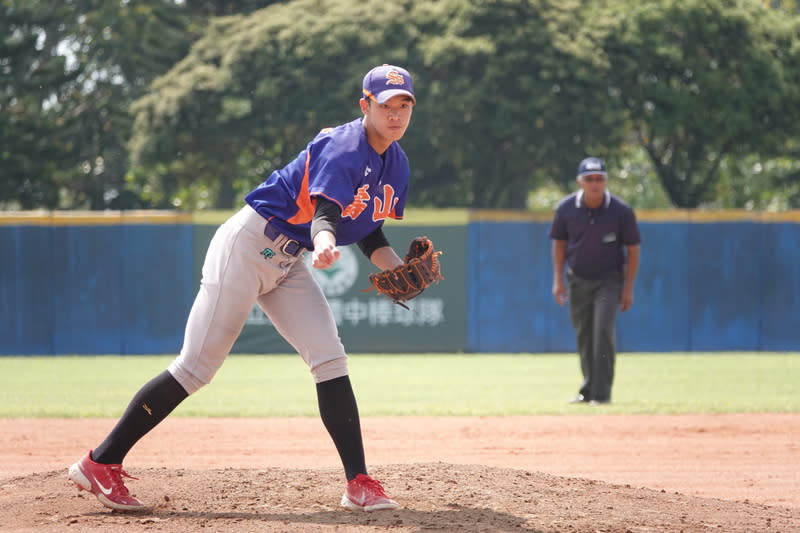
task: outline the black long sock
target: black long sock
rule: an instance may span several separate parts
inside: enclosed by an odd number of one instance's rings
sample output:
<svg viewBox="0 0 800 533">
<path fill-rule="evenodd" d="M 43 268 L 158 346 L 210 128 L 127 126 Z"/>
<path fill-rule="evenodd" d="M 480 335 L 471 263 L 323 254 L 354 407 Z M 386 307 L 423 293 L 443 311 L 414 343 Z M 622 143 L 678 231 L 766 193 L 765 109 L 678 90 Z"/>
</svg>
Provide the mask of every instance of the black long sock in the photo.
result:
<svg viewBox="0 0 800 533">
<path fill-rule="evenodd" d="M 359 416 L 357 405 L 350 381 L 348 376 L 343 376 L 316 385 L 321 418 L 335 445 L 344 467 L 347 480 L 351 480 L 359 474 L 367 474 Z"/>
<path fill-rule="evenodd" d="M 188 394 L 169 372 L 165 370 L 142 387 L 133 398 L 119 421 L 103 442 L 92 452 L 92 459 L 97 462 L 105 464 L 121 464 L 124 458 L 136 442 L 156 426 L 186 398 Z"/>
</svg>

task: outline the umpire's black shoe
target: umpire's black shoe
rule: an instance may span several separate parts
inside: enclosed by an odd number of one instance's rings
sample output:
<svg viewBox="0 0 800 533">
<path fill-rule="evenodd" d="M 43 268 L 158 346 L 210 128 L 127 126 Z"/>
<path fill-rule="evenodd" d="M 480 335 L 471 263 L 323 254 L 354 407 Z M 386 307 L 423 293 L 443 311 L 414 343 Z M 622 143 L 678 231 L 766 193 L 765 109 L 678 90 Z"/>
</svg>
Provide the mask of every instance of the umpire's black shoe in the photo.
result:
<svg viewBox="0 0 800 533">
<path fill-rule="evenodd" d="M 595 399 L 597 400 L 592 400 L 588 403 L 591 405 L 606 405 L 611 403 L 610 399 Z"/>
<path fill-rule="evenodd" d="M 576 396 L 569 400 L 568 404 L 587 403 L 590 401 L 582 394 L 577 394 Z"/>
</svg>

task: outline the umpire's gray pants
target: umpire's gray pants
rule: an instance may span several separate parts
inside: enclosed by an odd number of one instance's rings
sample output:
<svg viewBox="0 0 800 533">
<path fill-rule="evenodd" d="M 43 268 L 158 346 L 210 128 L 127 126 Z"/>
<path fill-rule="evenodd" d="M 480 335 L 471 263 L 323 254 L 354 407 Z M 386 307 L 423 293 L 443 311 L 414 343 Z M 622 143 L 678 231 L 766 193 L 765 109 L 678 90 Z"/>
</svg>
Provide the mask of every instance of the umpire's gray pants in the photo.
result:
<svg viewBox="0 0 800 533">
<path fill-rule="evenodd" d="M 571 321 L 577 337 L 577 344 L 584 381 L 579 391 L 586 400 L 610 401 L 614 372 L 616 349 L 616 316 L 623 284 L 623 273 L 614 272 L 602 279 L 592 280 L 582 279 L 569 272 L 569 304 Z"/>
</svg>

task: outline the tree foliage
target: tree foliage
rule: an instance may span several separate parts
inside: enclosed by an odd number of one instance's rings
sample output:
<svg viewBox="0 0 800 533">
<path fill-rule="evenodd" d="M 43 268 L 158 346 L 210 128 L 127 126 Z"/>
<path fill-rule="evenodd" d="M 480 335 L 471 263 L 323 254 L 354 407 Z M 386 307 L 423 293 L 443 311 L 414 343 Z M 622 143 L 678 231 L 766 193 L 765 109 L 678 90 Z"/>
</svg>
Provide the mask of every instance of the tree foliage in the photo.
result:
<svg viewBox="0 0 800 533">
<path fill-rule="evenodd" d="M 153 79 L 166 71 L 188 52 L 189 46 L 199 36 L 208 17 L 229 10 L 231 2 L 211 1 L 187 5 L 168 0 L 149 0 L 110 2 L 99 0 L 72 0 L 65 2 L 38 0 L 0 0 L 0 66 L 3 76 L 0 82 L 0 189 L 4 203 L 12 203 L 24 208 L 86 207 L 97 209 L 108 207 L 145 205 L 126 190 L 125 177 L 129 165 L 127 146 L 132 118 L 129 112 L 130 103 L 143 94 Z M 271 3 L 251 1 L 239 3 L 251 10 Z"/>
<path fill-rule="evenodd" d="M 412 38 L 413 27 L 405 23 L 405 12 L 412 8 L 412 2 L 385 4 L 347 0 L 298 0 L 289 4 L 276 4 L 249 16 L 226 17 L 215 20 L 183 61 L 153 84 L 152 91 L 134 105 L 136 119 L 130 147 L 133 158 L 144 171 L 136 175 L 137 181 L 155 191 L 160 178 L 154 170 L 173 177 L 177 189 L 198 184 L 212 191 L 219 207 L 231 207 L 241 199 L 236 195 L 262 181 L 268 172 L 288 162 L 319 129 L 357 117 L 362 75 L 374 64 L 386 62 L 409 63 L 407 44 Z M 247 184 L 237 188 L 237 180 Z"/>
<path fill-rule="evenodd" d="M 609 78 L 614 94 L 630 120 L 632 131 L 648 155 L 667 193 L 676 206 L 693 208 L 711 200 L 721 175 L 720 166 L 727 157 L 751 154 L 780 154 L 788 135 L 796 135 L 800 118 L 796 40 L 798 27 L 796 20 L 788 19 L 753 2 L 734 0 L 666 0 L 638 4 L 633 10 L 626 4 L 626 15 L 607 37 L 604 47 L 610 63 Z"/>
<path fill-rule="evenodd" d="M 602 92 L 585 91 L 596 83 L 592 41 L 582 37 L 576 0 L 555 6 L 543 1 L 522 3 L 509 0 L 488 3 L 451 0 L 433 3 L 338 0 L 296 0 L 290 4 L 274 5 L 250 16 L 219 19 L 179 65 L 153 85 L 153 91 L 135 104 L 136 124 L 130 150 L 143 169 L 140 178 L 157 176 L 153 169 L 175 177 L 179 188 L 199 181 L 214 190 L 220 206 L 231 207 L 237 198 L 236 179 L 246 176 L 258 181 L 274 168 L 288 161 L 318 129 L 354 117 L 361 76 L 373 65 L 386 62 L 406 65 L 415 76 L 420 103 L 404 145 L 414 161 L 412 196 L 416 202 L 446 205 L 525 207 L 526 191 L 539 179 L 570 172 L 588 144 L 613 144 L 615 116 L 604 112 Z"/>
<path fill-rule="evenodd" d="M 55 103 L 66 98 L 65 91 L 52 92 L 49 88 L 69 85 L 79 75 L 79 71 L 66 65 L 65 59 L 54 53 L 58 40 L 52 36 L 58 29 L 64 11 L 57 8 L 41 9 L 35 2 L 0 4 L 3 15 L 0 19 L 0 71 L 2 75 L 0 83 L 0 198 L 14 198 L 22 208 L 57 205 L 58 199 L 58 170 L 65 162 L 74 158 L 78 150 L 73 133 L 78 127 L 75 117 L 63 112 Z"/>
<path fill-rule="evenodd" d="M 412 162 L 411 201 L 418 205 L 525 208 L 536 187 L 572 187 L 577 162 L 588 154 L 603 156 L 620 175 L 645 174 L 619 185 L 634 191 L 658 179 L 672 205 L 776 208 L 800 206 L 797 188 L 800 111 L 800 41 L 796 3 L 743 0 L 591 0 L 456 0 L 379 2 L 375 0 L 246 0 L 28 1 L 0 0 L 0 205 L 28 208 L 230 207 L 274 169 L 288 162 L 320 128 L 356 118 L 362 74 L 378 63 L 399 63 L 413 72 L 420 100 L 403 144 Z M 660 201 L 662 194 L 641 195 L 643 206 Z"/>
<path fill-rule="evenodd" d="M 577 162 L 590 150 L 604 151 L 619 142 L 618 115 L 606 112 L 604 87 L 600 86 L 596 72 L 605 68 L 594 53 L 595 45 L 585 23 L 589 16 L 578 1 L 551 2 L 545 1 L 520 2 L 509 0 L 494 2 L 466 2 L 451 0 L 428 5 L 419 23 L 429 20 L 441 21 L 441 27 L 425 33 L 418 45 L 432 106 L 422 127 L 422 142 L 430 143 L 435 155 L 454 168 L 439 184 L 444 194 L 435 200 L 477 207 L 502 207 L 525 208 L 528 189 L 548 179 L 572 179 Z M 459 197 L 448 193 L 454 180 L 463 192 Z M 424 183 L 432 181 L 436 175 L 424 176 Z"/>
</svg>

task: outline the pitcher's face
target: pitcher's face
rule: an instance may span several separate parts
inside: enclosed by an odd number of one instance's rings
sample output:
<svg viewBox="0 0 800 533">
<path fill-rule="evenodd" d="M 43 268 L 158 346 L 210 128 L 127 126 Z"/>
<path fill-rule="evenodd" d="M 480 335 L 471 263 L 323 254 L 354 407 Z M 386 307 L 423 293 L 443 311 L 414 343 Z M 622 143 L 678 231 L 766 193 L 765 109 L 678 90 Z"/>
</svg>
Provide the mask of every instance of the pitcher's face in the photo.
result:
<svg viewBox="0 0 800 533">
<path fill-rule="evenodd" d="M 404 135 L 409 125 L 413 110 L 414 102 L 411 97 L 404 95 L 396 95 L 382 104 L 372 100 L 361 99 L 361 107 L 365 117 L 365 125 L 369 133 L 375 135 L 382 140 L 389 143 L 400 140 Z"/>
</svg>

